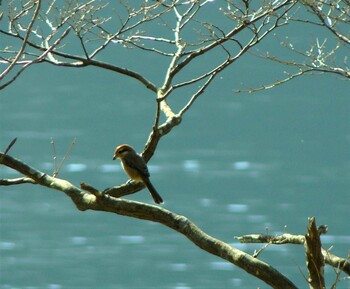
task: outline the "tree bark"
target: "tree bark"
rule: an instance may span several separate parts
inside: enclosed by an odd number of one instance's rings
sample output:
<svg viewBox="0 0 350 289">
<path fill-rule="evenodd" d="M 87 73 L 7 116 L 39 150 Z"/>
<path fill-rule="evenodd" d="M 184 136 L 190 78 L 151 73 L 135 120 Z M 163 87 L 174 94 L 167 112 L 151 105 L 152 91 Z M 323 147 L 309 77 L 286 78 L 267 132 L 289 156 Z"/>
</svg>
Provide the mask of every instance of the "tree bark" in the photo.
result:
<svg viewBox="0 0 350 289">
<path fill-rule="evenodd" d="M 308 231 L 305 237 L 306 257 L 306 263 L 308 270 L 308 280 L 310 289 L 321 289 L 325 288 L 324 271 L 324 266 L 325 262 L 322 253 L 322 248 L 320 239 L 320 235 L 316 225 L 315 218 L 311 217 L 309 221 Z"/>
</svg>

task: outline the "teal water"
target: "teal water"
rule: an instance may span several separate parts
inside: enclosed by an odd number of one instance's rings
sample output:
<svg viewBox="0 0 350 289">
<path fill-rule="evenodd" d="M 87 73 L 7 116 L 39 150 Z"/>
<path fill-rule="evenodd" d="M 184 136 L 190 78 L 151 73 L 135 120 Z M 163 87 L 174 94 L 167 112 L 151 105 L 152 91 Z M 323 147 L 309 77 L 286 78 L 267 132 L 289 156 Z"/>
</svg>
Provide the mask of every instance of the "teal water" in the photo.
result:
<svg viewBox="0 0 350 289">
<path fill-rule="evenodd" d="M 348 253 L 350 241 L 348 218 L 349 190 L 349 100 L 339 80 L 324 78 L 333 87 L 328 89 L 310 86 L 320 81 L 310 78 L 291 85 L 295 92 L 288 91 L 287 87 L 255 95 L 222 94 L 216 98 L 205 95 L 184 119 L 183 123 L 161 141 L 159 148 L 149 164 L 153 182 L 166 201 L 165 208 L 187 216 L 208 233 L 248 252 L 253 252 L 260 245 L 241 245 L 234 240 L 234 236 L 253 233 L 265 233 L 278 234 L 282 232 L 304 234 L 308 216 L 316 216 L 317 223 L 329 225 L 329 234 L 323 237 L 323 243 L 326 248 L 333 246 L 332 252 L 345 257 Z M 68 198 L 62 193 L 31 185 L 1 188 L 1 288 L 238 288 L 252 288 L 265 285 L 224 261 L 203 252 L 182 236 L 158 224 L 97 212 L 79 212 Z M 129 95 L 127 86 L 119 93 L 114 93 L 114 83 L 106 78 L 104 85 L 88 71 L 81 72 L 77 80 L 77 71 L 59 70 L 44 66 L 26 74 L 1 95 L 1 145 L 2 149 L 14 136 L 19 139 L 11 151 L 12 155 L 48 173 L 52 172 L 52 150 L 49 139 L 54 136 L 58 158 L 63 156 L 74 136 L 78 141 L 59 175 L 78 185 L 80 181 L 88 182 L 101 189 L 122 183 L 126 178 L 119 165 L 111 161 L 114 145 L 125 142 L 131 143 L 140 151 L 148 135 L 154 108 L 151 101 L 144 101 L 140 95 Z M 297 266 L 305 273 L 303 247 L 291 246 L 270 246 L 261 256 L 303 288 L 305 282 Z M 129 198 L 151 202 L 147 192 L 143 191 Z M 16 173 L 1 167 L 1 177 L 17 177 Z M 330 285 L 335 280 L 333 269 L 327 268 L 327 280 Z M 338 288 L 346 288 L 350 281 L 342 281 Z M 299 89 L 300 83 L 309 83 L 310 88 Z M 40 76 L 42 85 L 30 85 Z M 124 118 L 131 118 L 131 123 L 125 123 Z"/>
<path fill-rule="evenodd" d="M 189 218 L 209 234 L 251 254 L 262 245 L 240 245 L 233 237 L 253 233 L 280 234 L 284 232 L 304 235 L 308 217 L 315 216 L 317 223 L 329 225 L 329 233 L 322 238 L 323 245 L 336 255 L 347 257 L 350 247 L 349 205 L 350 201 L 350 103 L 348 82 L 330 76 L 308 77 L 298 79 L 276 89 L 254 94 L 236 94 L 232 92 L 245 78 L 250 85 L 252 73 L 257 83 L 274 69 L 274 65 L 267 62 L 259 66 L 260 60 L 249 56 L 223 73 L 189 111 L 181 124 L 162 140 L 156 153 L 149 164 L 153 182 L 166 202 L 164 207 Z M 182 236 L 161 225 L 100 212 L 80 212 L 63 193 L 31 185 L 0 187 L 0 289 L 19 288 L 43 289 L 96 288 L 268 288 L 263 283 L 228 263 L 199 249 Z M 59 160 L 63 157 L 73 138 L 78 139 L 59 176 L 77 185 L 83 180 L 101 189 L 120 184 L 127 180 L 118 163 L 112 161 L 113 150 L 117 144 L 130 143 L 140 152 L 152 127 L 155 107 L 153 95 L 136 82 L 120 75 L 89 68 L 76 70 L 64 69 L 44 65 L 33 67 L 24 73 L 15 83 L 0 94 L 0 147 L 2 151 L 15 136 L 19 139 L 9 154 L 47 173 L 53 173 L 52 148 L 49 140 L 54 137 Z M 269 246 L 259 257 L 285 274 L 301 288 L 306 288 L 304 252 L 302 246 Z M 145 66 L 160 83 L 163 73 L 149 60 Z M 1 178 L 18 177 L 17 173 L 0 166 Z M 147 192 L 143 191 L 128 198 L 152 202 Z M 327 266 L 326 273 L 328 288 L 335 280 L 335 272 Z M 350 282 L 342 276 L 337 288 L 349 288 Z M 185 95 L 170 100 L 175 106 L 184 101 Z"/>
</svg>

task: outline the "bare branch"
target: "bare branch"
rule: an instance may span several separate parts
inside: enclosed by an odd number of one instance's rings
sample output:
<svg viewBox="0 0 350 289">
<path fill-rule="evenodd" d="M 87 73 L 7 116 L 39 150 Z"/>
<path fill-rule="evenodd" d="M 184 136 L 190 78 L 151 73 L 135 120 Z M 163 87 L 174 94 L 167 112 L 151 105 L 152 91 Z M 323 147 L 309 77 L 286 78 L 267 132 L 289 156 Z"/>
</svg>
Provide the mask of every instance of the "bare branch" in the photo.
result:
<svg viewBox="0 0 350 289">
<path fill-rule="evenodd" d="M 79 210 L 92 210 L 110 212 L 117 214 L 151 221 L 160 223 L 184 235 L 192 242 L 200 248 L 229 262 L 237 266 L 260 279 L 274 288 L 296 289 L 297 288 L 293 283 L 271 266 L 207 234 L 203 231 L 187 218 L 160 207 L 134 201 L 118 199 L 104 194 L 100 194 L 92 189 L 94 193 L 89 193 L 78 188 L 72 184 L 65 180 L 51 177 L 7 155 L 0 153 L 0 157 L 4 156 L 0 163 L 14 169 L 34 180 L 37 184 L 61 191 L 67 194 L 75 204 Z"/>
<path fill-rule="evenodd" d="M 306 257 L 306 264 L 308 269 L 309 277 L 308 279 L 310 288 L 311 289 L 325 288 L 324 271 L 324 258 L 322 254 L 321 248 L 321 242 L 319 237 L 319 233 L 317 229 L 314 216 L 309 219 L 309 223 L 308 232 L 305 237 Z"/>
<path fill-rule="evenodd" d="M 36 183 L 33 179 L 26 177 L 20 177 L 22 178 L 8 179 L 0 179 L 0 186 L 7 186 L 23 184 L 29 183 L 32 184 L 36 184 Z"/>
<path fill-rule="evenodd" d="M 179 115 L 180 116 L 181 116 L 192 106 L 195 101 L 205 90 L 213 80 L 216 75 L 218 72 L 218 70 L 214 70 L 210 75 L 207 80 L 200 88 L 195 94 L 193 94 L 191 98 L 187 104 L 180 110 Z M 194 80 L 193 82 L 195 82 Z"/>
<path fill-rule="evenodd" d="M 343 2 L 338 0 L 336 1 L 317 1 L 319 2 L 311 1 L 307 1 L 303 0 L 302 2 L 306 7 L 310 8 L 313 13 L 317 16 L 320 21 L 320 24 L 325 27 L 341 41 L 347 44 L 350 44 L 350 35 L 346 36 L 346 35 L 340 32 L 340 25 L 336 25 L 341 21 L 345 26 L 350 24 L 350 12 L 349 5 L 348 1 L 344 1 L 344 4 L 341 3 Z"/>
<path fill-rule="evenodd" d="M 339 257 L 329 252 L 329 250 L 322 249 L 322 253 L 324 257 L 326 263 L 330 265 L 334 268 L 340 271 L 345 273 L 350 276 L 350 251 L 348 256 L 346 259 L 344 258 Z"/>
<path fill-rule="evenodd" d="M 234 238 L 238 240 L 242 243 L 269 243 L 278 245 L 287 244 L 294 244 L 303 245 L 305 242 L 305 236 L 303 235 L 293 235 L 285 233 L 279 236 L 271 235 L 264 235 L 258 234 L 239 236 L 241 237 L 236 237 Z"/>
<path fill-rule="evenodd" d="M 244 92 L 248 92 L 251 93 L 263 90 L 271 89 L 283 84 L 292 80 L 309 72 L 313 72 L 314 71 L 310 69 L 308 70 L 301 70 L 300 68 L 299 72 L 292 74 L 290 73 L 288 77 L 284 78 L 285 79 L 278 80 L 268 85 L 263 85 L 259 87 L 244 89 L 238 89 L 234 91 L 238 93 Z"/>
<path fill-rule="evenodd" d="M 54 50 L 56 46 L 58 46 L 61 41 L 67 36 L 70 31 L 70 28 L 67 28 L 59 39 L 56 40 L 55 43 L 46 50 L 39 56 L 35 59 L 30 61 L 26 61 L 25 63 L 19 71 L 8 81 L 4 84 L 0 86 L 0 90 L 3 89 L 9 85 L 14 81 L 15 81 L 20 74 L 27 68 L 31 65 L 37 63 L 39 63 L 45 61 L 45 58 Z"/>
<path fill-rule="evenodd" d="M 62 159 L 58 167 L 56 165 L 57 156 L 56 153 L 55 144 L 53 139 L 51 136 L 51 141 L 53 152 L 54 168 L 53 177 L 57 177 L 58 174 L 61 169 L 63 164 L 69 155 L 73 147 L 76 143 L 76 138 L 74 138 L 64 157 Z"/>
<path fill-rule="evenodd" d="M 32 33 L 32 29 L 35 22 L 39 14 L 41 6 L 41 0 L 37 0 L 35 10 L 33 14 L 32 18 L 27 28 L 26 29 L 26 33 L 22 43 L 22 45 L 14 59 L 10 62 L 9 66 L 0 74 L 0 81 L 12 70 L 25 51 L 26 46 L 30 35 Z"/>
<path fill-rule="evenodd" d="M 306 241 L 304 235 L 295 235 L 284 233 L 281 235 L 269 235 L 253 234 L 236 237 L 234 238 L 238 240 L 242 243 L 265 243 L 277 245 L 293 244 L 296 245 L 304 245 Z M 326 263 L 331 266 L 340 270 L 349 275 L 350 275 L 350 267 L 349 258 L 347 259 L 342 258 L 330 253 L 329 250 L 322 249 L 322 254 Z"/>
<path fill-rule="evenodd" d="M 18 138 L 14 138 L 7 147 L 4 152 L 4 155 L 6 155 L 13 145 L 16 143 L 17 139 Z"/>
</svg>

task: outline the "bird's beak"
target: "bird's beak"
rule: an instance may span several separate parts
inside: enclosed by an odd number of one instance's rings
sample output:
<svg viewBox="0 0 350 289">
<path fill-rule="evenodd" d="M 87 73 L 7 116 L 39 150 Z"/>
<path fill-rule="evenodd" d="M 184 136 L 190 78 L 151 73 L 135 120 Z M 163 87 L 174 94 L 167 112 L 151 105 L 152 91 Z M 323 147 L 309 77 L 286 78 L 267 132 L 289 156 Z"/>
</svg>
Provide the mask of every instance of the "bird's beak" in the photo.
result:
<svg viewBox="0 0 350 289">
<path fill-rule="evenodd" d="M 116 158 L 116 156 L 114 156 L 113 159 L 114 161 Z"/>
</svg>

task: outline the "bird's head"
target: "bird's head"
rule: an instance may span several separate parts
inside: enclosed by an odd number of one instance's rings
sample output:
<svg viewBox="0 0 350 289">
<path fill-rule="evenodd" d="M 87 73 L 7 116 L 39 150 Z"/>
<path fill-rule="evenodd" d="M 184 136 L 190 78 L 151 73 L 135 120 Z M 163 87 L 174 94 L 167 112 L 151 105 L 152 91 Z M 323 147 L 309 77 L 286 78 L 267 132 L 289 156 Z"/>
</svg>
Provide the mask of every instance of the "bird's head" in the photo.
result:
<svg viewBox="0 0 350 289">
<path fill-rule="evenodd" d="M 132 153 L 136 153 L 135 151 L 130 145 L 126 144 L 121 144 L 123 145 L 120 145 L 116 148 L 114 153 L 113 160 L 117 159 L 117 158 L 121 159 L 129 153 L 132 152 Z"/>
</svg>

